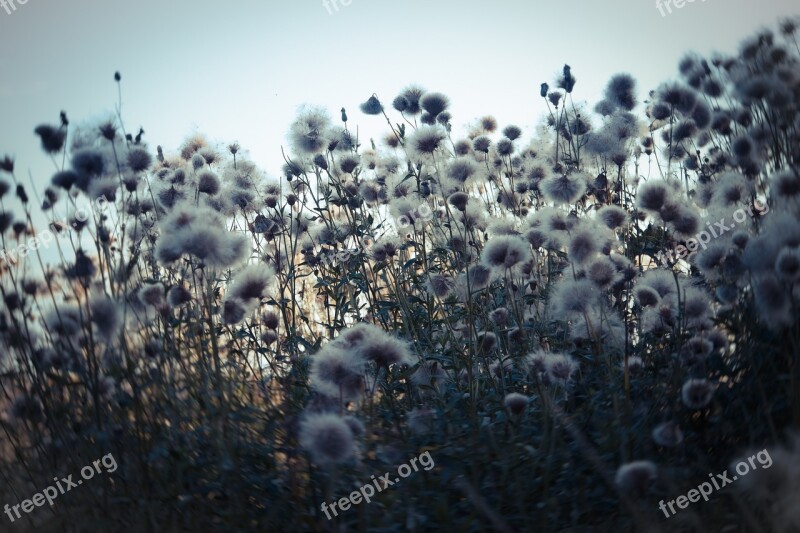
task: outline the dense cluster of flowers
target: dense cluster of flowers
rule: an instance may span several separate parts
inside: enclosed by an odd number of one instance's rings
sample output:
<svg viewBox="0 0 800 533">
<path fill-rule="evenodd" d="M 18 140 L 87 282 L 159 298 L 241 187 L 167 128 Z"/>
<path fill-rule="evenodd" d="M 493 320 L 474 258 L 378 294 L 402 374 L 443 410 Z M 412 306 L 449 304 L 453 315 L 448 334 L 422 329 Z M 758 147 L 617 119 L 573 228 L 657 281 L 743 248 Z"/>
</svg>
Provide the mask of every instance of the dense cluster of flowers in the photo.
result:
<svg viewBox="0 0 800 533">
<path fill-rule="evenodd" d="M 679 65 L 680 77 L 652 91 L 642 107 L 633 76 L 612 76 L 602 100 L 591 108 L 572 99 L 579 82 L 569 66 L 539 90 L 549 112 L 533 139 L 525 141 L 517 124 L 500 127 L 491 115 L 479 119 L 462 135 L 455 133 L 446 95 L 411 85 L 388 103 L 372 94 L 359 110 L 387 121 L 387 135 L 363 147 L 344 108 L 338 121 L 322 108 L 304 107 L 290 127 L 283 176 L 270 177 L 250 162 L 236 143 L 220 149 L 199 136 L 188 139 L 174 154 L 149 147 L 142 132 L 128 134 L 120 115 L 96 127 L 74 128 L 63 112 L 60 123 L 35 129 L 57 168 L 39 203 L 51 220 L 71 220 L 73 229 L 52 247 L 0 265 L 3 419 L 6 443 L 1 470 L 12 485 L 51 472 L 54 462 L 80 465 L 99 451 L 115 454 L 122 478 L 92 503 L 97 520 L 147 527 L 156 523 L 308 530 L 328 527 L 318 505 L 425 449 L 436 459 L 436 469 L 418 474 L 378 501 L 336 519 L 355 527 L 449 527 L 459 530 L 588 527 L 648 526 L 657 517 L 653 503 L 728 463 L 732 453 L 785 441 L 800 422 L 800 59 L 794 21 L 785 21 L 778 36 L 767 30 L 744 42 L 738 55 L 708 59 L 689 54 Z M 0 160 L 0 233 L 4 249 L 34 237 L 31 202 L 9 156 Z M 800 528 L 796 511 L 755 487 L 742 487 L 769 503 L 746 511 L 750 523 L 770 520 L 776 528 Z M 717 498 L 674 519 L 723 528 L 741 503 Z M 748 214 L 736 227 L 693 251 L 687 240 L 736 212 Z M 72 220 L 80 202 L 103 196 L 115 207 L 82 221 Z M 686 245 L 691 253 L 677 258 L 658 252 Z M 5 207 L 14 188 L 23 215 Z M 89 515 L 78 512 L 64 519 L 77 525 Z"/>
</svg>

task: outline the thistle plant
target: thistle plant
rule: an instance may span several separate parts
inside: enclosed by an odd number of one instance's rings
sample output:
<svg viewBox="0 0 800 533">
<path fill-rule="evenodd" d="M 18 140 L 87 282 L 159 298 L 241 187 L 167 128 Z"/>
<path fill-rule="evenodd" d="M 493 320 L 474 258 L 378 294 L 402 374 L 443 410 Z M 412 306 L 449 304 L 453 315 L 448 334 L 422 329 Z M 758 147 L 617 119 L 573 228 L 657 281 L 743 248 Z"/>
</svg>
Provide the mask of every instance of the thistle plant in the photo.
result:
<svg viewBox="0 0 800 533">
<path fill-rule="evenodd" d="M 632 73 L 616 74 L 595 106 L 580 103 L 581 80 L 568 64 L 538 89 L 548 111 L 532 139 L 523 138 L 522 123 L 501 125 L 488 114 L 458 132 L 447 95 L 412 84 L 391 99 L 372 93 L 356 111 L 304 107 L 290 126 L 280 177 L 261 171 L 236 142 L 218 146 L 199 135 L 172 149 L 150 145 L 151 132 L 129 133 L 122 115 L 122 77 L 115 115 L 101 123 L 76 128 L 66 117 L 34 129 L 55 170 L 45 188 L 23 183 L 10 156 L 0 159 L 0 239 L 5 252 L 0 274 L 2 476 L 6 501 L 19 501 L 53 477 L 112 452 L 120 467 L 109 479 L 68 493 L 55 507 L 26 516 L 27 526 L 74 530 L 103 528 L 251 530 L 562 529 L 662 528 L 657 501 L 677 495 L 753 448 L 771 448 L 782 465 L 798 462 L 794 432 L 800 425 L 800 57 L 794 21 L 784 21 L 779 32 L 765 31 L 744 41 L 737 56 L 707 58 L 689 54 L 678 66 L 678 77 L 642 96 Z M 790 504 L 765 498 L 767 482 L 795 494 L 796 482 L 786 475 L 737 486 L 670 519 L 669 526 L 723 530 L 743 521 L 753 530 L 800 528 Z M 436 463 L 330 522 L 319 508 L 427 450 Z M 351 115 L 386 126 L 381 139 L 360 139 Z M 44 230 L 53 233 L 52 245 L 27 246 Z M 661 253 L 681 246 L 686 256 Z M 33 226 L 44 215 L 47 229 Z"/>
</svg>

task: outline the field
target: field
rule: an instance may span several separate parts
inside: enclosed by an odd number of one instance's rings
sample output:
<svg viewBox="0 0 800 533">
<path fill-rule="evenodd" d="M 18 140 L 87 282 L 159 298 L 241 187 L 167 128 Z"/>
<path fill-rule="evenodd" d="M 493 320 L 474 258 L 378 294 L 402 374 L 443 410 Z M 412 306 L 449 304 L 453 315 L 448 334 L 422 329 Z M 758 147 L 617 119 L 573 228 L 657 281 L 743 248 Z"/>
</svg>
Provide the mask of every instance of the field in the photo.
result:
<svg viewBox="0 0 800 533">
<path fill-rule="evenodd" d="M 476 110 L 472 128 L 454 129 L 448 96 L 412 84 L 395 95 L 368 95 L 358 109 L 303 108 L 289 126 L 282 176 L 271 176 L 248 159 L 242 147 L 192 134 L 181 146 L 157 147 L 122 114 L 126 72 L 107 77 L 120 88 L 115 118 L 87 127 L 75 127 L 66 113 L 33 128 L 55 170 L 45 187 L 35 187 L 12 157 L 0 153 L 0 406 L 3 531 L 777 531 L 800 531 L 800 192 L 800 53 L 795 20 L 784 20 L 775 29 L 746 37 L 735 56 L 686 55 L 674 79 L 643 95 L 632 72 L 613 75 L 600 102 L 580 105 L 581 75 L 566 64 L 538 90 L 549 112 L 533 137 Z M 383 138 L 359 139 L 358 123 L 385 123 Z"/>
</svg>

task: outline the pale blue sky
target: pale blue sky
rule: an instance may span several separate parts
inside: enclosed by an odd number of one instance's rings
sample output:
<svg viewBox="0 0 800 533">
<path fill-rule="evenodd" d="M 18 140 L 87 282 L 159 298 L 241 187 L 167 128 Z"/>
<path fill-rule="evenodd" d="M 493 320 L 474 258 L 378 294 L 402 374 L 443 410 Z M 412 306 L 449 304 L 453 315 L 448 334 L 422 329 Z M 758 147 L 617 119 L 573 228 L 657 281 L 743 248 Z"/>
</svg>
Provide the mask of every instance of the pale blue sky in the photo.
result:
<svg viewBox="0 0 800 533">
<path fill-rule="evenodd" d="M 494 114 L 502 126 L 513 122 L 529 131 L 541 120 L 540 82 L 551 81 L 566 61 L 578 79 L 575 96 L 593 103 L 611 74 L 626 70 L 638 78 L 641 98 L 660 81 L 674 75 L 677 61 L 687 49 L 733 51 L 742 37 L 761 27 L 773 26 L 780 16 L 800 12 L 795 0 L 696 0 L 662 18 L 653 0 L 581 0 L 542 2 L 527 0 L 355 0 L 330 15 L 319 0 L 154 1 L 150 0 L 29 0 L 10 15 L 0 11 L 0 154 L 12 154 L 22 175 L 30 168 L 38 185 L 48 183 L 53 166 L 39 151 L 33 129 L 39 122 L 57 122 L 59 110 L 65 109 L 73 123 L 108 115 L 116 102 L 115 69 L 123 74 L 124 117 L 129 131 L 144 125 L 147 142 L 173 151 L 187 134 L 203 131 L 220 144 L 238 140 L 258 164 L 275 173 L 281 167 L 280 148 L 298 105 L 308 102 L 328 107 L 337 121 L 339 107 L 347 107 L 353 125 L 360 125 L 363 139 L 382 130 L 383 118 L 362 116 L 356 105 L 375 91 L 387 105 L 400 89 L 412 82 L 451 96 L 455 125 L 485 114 Z"/>
</svg>

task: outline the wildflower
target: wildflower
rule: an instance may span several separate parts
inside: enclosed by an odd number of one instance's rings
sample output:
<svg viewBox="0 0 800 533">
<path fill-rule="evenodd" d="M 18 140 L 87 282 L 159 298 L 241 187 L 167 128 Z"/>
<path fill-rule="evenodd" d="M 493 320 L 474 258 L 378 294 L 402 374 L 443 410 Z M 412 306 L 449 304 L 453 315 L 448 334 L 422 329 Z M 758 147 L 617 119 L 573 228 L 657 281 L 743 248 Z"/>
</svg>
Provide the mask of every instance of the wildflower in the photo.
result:
<svg viewBox="0 0 800 533">
<path fill-rule="evenodd" d="M 490 139 L 485 136 L 478 136 L 473 141 L 473 149 L 477 152 L 482 152 L 488 154 L 491 143 Z"/>
<path fill-rule="evenodd" d="M 550 381 L 565 384 L 571 379 L 572 375 L 577 370 L 579 365 L 574 359 L 569 356 L 561 354 L 548 354 L 544 361 L 545 371 Z"/>
<path fill-rule="evenodd" d="M 597 290 L 589 280 L 573 280 L 566 278 L 554 287 L 550 296 L 550 303 L 554 316 L 564 319 L 576 313 L 581 314 L 588 312 L 597 301 Z"/>
<path fill-rule="evenodd" d="M 78 176 L 74 184 L 80 189 L 86 192 L 90 181 L 95 178 L 102 175 L 106 168 L 105 158 L 103 154 L 93 149 L 83 149 L 73 154 L 71 162 L 73 169 Z"/>
<path fill-rule="evenodd" d="M 78 278 L 86 280 L 91 279 L 97 270 L 92 260 L 84 253 L 82 249 L 78 249 L 76 252 L 75 261 L 70 267 L 66 268 L 65 273 L 68 278 L 73 279 Z"/>
<path fill-rule="evenodd" d="M 756 307 L 765 323 L 772 329 L 779 330 L 789 326 L 793 323 L 796 318 L 792 316 L 791 307 L 791 299 L 783 284 L 779 282 L 776 276 L 768 274 L 757 278 L 753 285 L 755 296 Z"/>
<path fill-rule="evenodd" d="M 143 148 L 134 147 L 128 154 L 128 165 L 133 172 L 143 172 L 149 168 L 153 163 L 153 158 L 148 151 Z"/>
<path fill-rule="evenodd" d="M 695 106 L 697 101 L 697 93 L 690 88 L 676 84 L 669 84 L 662 87 L 658 92 L 658 96 L 662 102 L 676 109 L 682 113 L 687 114 L 691 113 Z"/>
<path fill-rule="evenodd" d="M 599 250 L 599 235 L 588 226 L 586 226 L 573 234 L 570 239 L 568 249 L 568 255 L 571 260 L 578 264 L 582 264 L 592 259 Z"/>
<path fill-rule="evenodd" d="M 588 278 L 600 289 L 605 289 L 610 287 L 621 278 L 618 273 L 614 264 L 609 258 L 602 256 L 593 260 L 589 265 L 587 271 Z"/>
<path fill-rule="evenodd" d="M 224 219 L 214 211 L 208 208 L 196 208 L 184 207 L 175 210 L 162 220 L 160 225 L 162 233 L 156 246 L 155 255 L 163 264 L 172 264 L 184 255 L 190 255 L 195 257 L 214 268 L 227 268 L 243 262 L 251 252 L 250 242 L 247 236 L 230 232 L 225 229 Z"/>
<path fill-rule="evenodd" d="M 704 131 L 710 125 L 713 117 L 711 108 L 702 100 L 698 100 L 697 105 L 692 113 L 691 118 L 697 128 Z"/>
<path fill-rule="evenodd" d="M 45 152 L 49 154 L 54 154 L 60 152 L 64 144 L 66 137 L 66 130 L 45 124 L 43 124 L 36 127 L 34 131 L 40 138 L 42 147 Z"/>
<path fill-rule="evenodd" d="M 451 277 L 439 274 L 436 274 L 429 277 L 427 285 L 429 291 L 435 296 L 439 298 L 445 298 L 450 294 L 454 287 L 454 282 Z"/>
<path fill-rule="evenodd" d="M 503 138 L 498 141 L 495 147 L 498 155 L 503 156 L 508 156 L 512 154 L 514 150 L 513 143 L 509 139 Z"/>
<path fill-rule="evenodd" d="M 18 184 L 16 188 L 16 194 L 22 204 L 26 204 L 28 203 L 29 199 L 25 190 L 24 186 L 22 184 Z"/>
<path fill-rule="evenodd" d="M 509 125 L 503 130 L 503 134 L 508 140 L 513 141 L 519 138 L 522 134 L 522 130 L 517 126 L 513 125 Z"/>
<path fill-rule="evenodd" d="M 173 207 L 182 200 L 186 198 L 186 193 L 182 190 L 173 186 L 163 189 L 157 193 L 156 197 L 163 207 L 169 209 Z"/>
<path fill-rule="evenodd" d="M 543 98 L 547 96 L 549 89 L 549 85 L 546 83 L 542 83 L 540 86 L 540 96 Z"/>
<path fill-rule="evenodd" d="M 352 152 L 356 147 L 356 139 L 352 132 L 343 128 L 340 126 L 336 126 L 329 128 L 325 135 L 329 142 L 328 149 L 332 152 Z"/>
<path fill-rule="evenodd" d="M 606 99 L 600 101 L 595 105 L 594 110 L 597 113 L 603 116 L 608 116 L 614 113 L 617 109 L 614 103 Z"/>
<path fill-rule="evenodd" d="M 505 325 L 507 322 L 509 317 L 509 313 L 507 309 L 503 307 L 494 310 L 489 313 L 489 319 L 497 325 Z"/>
<path fill-rule="evenodd" d="M 114 300 L 108 297 L 102 296 L 101 297 L 93 298 L 91 304 L 91 318 L 98 331 L 104 338 L 109 339 L 116 333 L 121 322 L 118 306 Z"/>
<path fill-rule="evenodd" d="M 257 300 L 265 296 L 265 292 L 274 281 L 275 277 L 274 270 L 270 266 L 262 264 L 251 264 L 239 271 L 231 282 L 228 288 L 227 296 L 247 302 L 251 300 Z"/>
<path fill-rule="evenodd" d="M 644 496 L 649 491 L 652 484 L 657 478 L 657 467 L 653 462 L 645 460 L 640 460 L 627 463 L 620 466 L 617 471 L 615 478 L 615 482 L 618 487 L 625 492 L 634 494 L 638 496 Z"/>
<path fill-rule="evenodd" d="M 800 200 L 800 177 L 793 172 L 787 171 L 776 175 L 771 179 L 772 183 L 772 190 L 776 199 L 785 202 Z"/>
<path fill-rule="evenodd" d="M 689 238 L 697 234 L 701 226 L 701 220 L 697 213 L 687 208 L 682 208 L 678 210 L 678 215 L 670 224 L 671 228 L 678 234 L 684 237 Z"/>
<path fill-rule="evenodd" d="M 683 403 L 688 409 L 695 410 L 703 409 L 710 403 L 714 393 L 712 385 L 705 379 L 689 379 L 684 384 L 681 390 L 681 398 Z"/>
<path fill-rule="evenodd" d="M 440 126 L 423 125 L 418 128 L 408 138 L 407 146 L 409 153 L 409 157 L 413 160 L 419 160 L 432 155 L 441 148 L 443 141 L 447 138 L 446 131 Z"/>
<path fill-rule="evenodd" d="M 794 283 L 800 280 L 800 247 L 787 248 L 782 249 L 776 258 L 775 267 L 775 271 L 779 278 L 789 283 Z"/>
<path fill-rule="evenodd" d="M 330 119 L 325 111 L 319 108 L 307 108 L 302 110 L 290 129 L 289 136 L 290 143 L 293 149 L 300 155 L 313 155 L 324 151 L 328 146 L 330 139 L 327 135 L 328 130 L 330 126 Z"/>
<path fill-rule="evenodd" d="M 186 288 L 181 285 L 177 285 L 170 288 L 167 295 L 167 301 L 170 307 L 175 308 L 193 300 L 192 295 Z"/>
<path fill-rule="evenodd" d="M 362 112 L 368 115 L 380 115 L 383 111 L 383 107 L 378 99 L 374 94 L 367 101 L 359 105 Z"/>
<path fill-rule="evenodd" d="M 271 329 L 267 329 L 261 336 L 261 339 L 264 344 L 268 346 L 272 344 L 278 340 L 278 335 L 276 331 Z"/>
<path fill-rule="evenodd" d="M 456 192 L 448 197 L 448 203 L 463 213 L 465 211 L 469 200 L 469 195 L 463 192 Z"/>
<path fill-rule="evenodd" d="M 649 211 L 654 212 L 660 211 L 671 195 L 667 185 L 663 182 L 651 180 L 642 185 L 639 189 L 637 195 L 637 204 L 639 208 Z"/>
<path fill-rule="evenodd" d="M 676 293 L 678 289 L 678 284 L 671 270 L 660 269 L 651 269 L 644 273 L 637 284 L 638 285 L 649 287 L 657 292 L 659 297 L 662 298 Z"/>
<path fill-rule="evenodd" d="M 546 366 L 545 364 L 548 354 L 541 350 L 537 350 L 537 351 L 527 354 L 523 360 L 523 364 L 528 372 L 535 372 L 536 376 L 542 377 L 546 372 Z"/>
<path fill-rule="evenodd" d="M 678 423 L 673 421 L 669 421 L 658 425 L 652 430 L 652 438 L 657 445 L 665 447 L 675 447 L 679 445 L 683 442 L 683 433 Z"/>
<path fill-rule="evenodd" d="M 480 263 L 479 263 L 468 266 L 466 273 L 466 275 L 462 274 L 457 282 L 461 289 L 466 290 L 468 283 L 469 289 L 473 292 L 478 291 L 486 287 L 490 283 L 492 269 Z"/>
<path fill-rule="evenodd" d="M 399 97 L 402 97 L 405 106 L 402 112 L 412 115 L 419 114 L 421 110 L 420 105 L 420 100 L 425 91 L 417 86 L 409 86 L 400 93 Z"/>
<path fill-rule="evenodd" d="M 717 280 L 719 277 L 717 270 L 722 268 L 723 263 L 728 255 L 729 249 L 728 245 L 720 242 L 713 242 L 707 246 L 707 248 L 698 252 L 694 262 L 697 269 L 709 280 Z"/>
<path fill-rule="evenodd" d="M 402 113 L 408 109 L 410 105 L 408 99 L 401 95 L 399 95 L 393 100 L 392 105 L 394 109 Z M 390 138 L 396 138 L 393 134 Z"/>
<path fill-rule="evenodd" d="M 355 154 L 350 153 L 342 156 L 339 160 L 339 166 L 343 173 L 352 173 L 358 166 L 360 162 L 359 156 Z"/>
<path fill-rule="evenodd" d="M 684 306 L 683 313 L 690 323 L 696 323 L 707 317 L 711 311 L 710 306 L 711 302 L 709 296 L 703 291 L 689 286 L 684 292 Z"/>
<path fill-rule="evenodd" d="M 220 158 L 217 153 L 213 148 L 209 147 L 204 147 L 199 151 L 199 155 L 203 158 L 206 165 L 211 165 Z"/>
<path fill-rule="evenodd" d="M 438 361 L 422 361 L 418 368 L 411 376 L 411 381 L 418 386 L 433 387 L 438 383 L 440 383 L 448 379 L 448 376 Z"/>
<path fill-rule="evenodd" d="M 388 367 L 394 364 L 411 364 L 412 358 L 407 343 L 395 338 L 378 328 L 371 328 L 368 333 L 355 347 L 356 353 L 361 357 L 369 361 L 373 361 L 380 367 Z"/>
<path fill-rule="evenodd" d="M 263 324 L 269 329 L 276 330 L 278 329 L 280 319 L 276 313 L 270 311 L 263 314 L 262 319 Z"/>
<path fill-rule="evenodd" d="M 449 99 L 443 94 L 435 92 L 430 92 L 423 95 L 419 102 L 421 107 L 428 113 L 434 117 L 445 111 L 449 105 Z"/>
<path fill-rule="evenodd" d="M 481 257 L 482 261 L 487 265 L 497 269 L 507 269 L 531 259 L 530 246 L 524 241 L 518 237 L 509 235 L 502 235 L 491 238 L 485 245 Z"/>
<path fill-rule="evenodd" d="M 47 313 L 44 319 L 46 327 L 50 332 L 66 337 L 70 337 L 75 335 L 81 331 L 82 327 L 82 320 L 81 309 L 73 305 L 60 305 L 57 310 L 54 309 Z"/>
<path fill-rule="evenodd" d="M 464 184 L 479 171 L 478 165 L 473 160 L 462 157 L 454 159 L 448 166 L 447 171 L 447 176 L 460 184 Z"/>
<path fill-rule="evenodd" d="M 319 393 L 335 398 L 340 398 L 345 401 L 358 400 L 364 393 L 364 383 L 365 361 L 351 351 L 342 349 L 333 345 L 329 344 L 312 357 L 310 372 L 311 384 Z"/>
<path fill-rule="evenodd" d="M 90 183 L 88 190 L 89 195 L 93 198 L 102 198 L 106 201 L 111 202 L 115 202 L 117 195 L 117 191 L 119 187 L 119 182 L 110 177 L 95 180 Z"/>
<path fill-rule="evenodd" d="M 623 73 L 614 75 L 609 81 L 605 90 L 605 100 L 626 111 L 632 111 L 636 104 L 635 89 L 635 80 L 628 74 Z"/>
<path fill-rule="evenodd" d="M 6 155 L 0 160 L 0 170 L 4 171 L 11 174 L 14 172 L 14 160 L 10 156 Z"/>
<path fill-rule="evenodd" d="M 727 173 L 719 178 L 713 191 L 711 198 L 711 203 L 720 207 L 726 208 L 749 200 L 750 196 L 749 188 L 744 177 L 738 174 L 732 173 Z"/>
<path fill-rule="evenodd" d="M 198 178 L 198 191 L 212 196 L 216 195 L 220 189 L 220 181 L 216 174 L 211 171 L 207 170 L 201 173 Z"/>
<path fill-rule="evenodd" d="M 539 188 L 545 196 L 547 200 L 557 204 L 571 204 L 578 200 L 584 193 L 587 185 L 584 174 L 579 172 L 573 172 L 573 173 L 556 176 L 552 176 L 541 181 Z"/>
<path fill-rule="evenodd" d="M 481 353 L 486 354 L 490 353 L 493 350 L 497 343 L 497 336 L 492 332 L 484 332 L 478 334 L 478 348 Z"/>
<path fill-rule="evenodd" d="M 608 205 L 598 210 L 597 214 L 598 218 L 609 228 L 613 230 L 622 227 L 627 224 L 628 220 L 627 212 L 623 209 L 617 206 L 612 205 Z"/>
<path fill-rule="evenodd" d="M 149 283 L 142 286 L 138 292 L 138 298 L 142 304 L 151 306 L 157 309 L 161 309 L 165 307 L 165 289 L 163 284 L 157 282 L 155 283 Z"/>
<path fill-rule="evenodd" d="M 558 108 L 560 102 L 564 94 L 558 91 L 553 91 L 548 94 L 548 98 L 551 103 L 557 108 Z"/>
<path fill-rule="evenodd" d="M 571 72 L 571 67 L 568 65 L 564 65 L 563 70 L 563 77 L 559 79 L 558 83 L 559 87 L 565 90 L 568 94 L 572 93 L 576 82 L 576 78 Z"/>
<path fill-rule="evenodd" d="M 223 303 L 222 318 L 224 324 L 237 324 L 244 320 L 248 311 L 244 303 L 239 300 L 232 298 L 228 298 Z"/>
<path fill-rule="evenodd" d="M 504 358 L 499 355 L 489 366 L 489 372 L 494 376 L 499 379 L 505 375 L 507 376 L 513 369 L 513 361 L 509 358 L 502 359 Z"/>
<path fill-rule="evenodd" d="M 701 337 L 694 337 L 690 339 L 682 346 L 680 354 L 681 361 L 687 366 L 693 366 L 702 363 L 711 354 L 714 344 L 708 340 Z"/>
<path fill-rule="evenodd" d="M 208 142 L 206 138 L 200 135 L 194 135 L 185 140 L 180 149 L 181 158 L 187 161 L 191 160 L 192 156 L 200 150 L 208 145 Z"/>
<path fill-rule="evenodd" d="M 299 439 L 302 447 L 311 454 L 313 460 L 320 465 L 340 463 L 352 457 L 355 451 L 355 447 L 353 433 L 350 427 L 344 419 L 334 414 L 310 414 L 301 422 Z"/>
<path fill-rule="evenodd" d="M 508 393 L 504 399 L 504 406 L 512 416 L 519 416 L 523 414 L 529 403 L 529 398 L 519 393 Z"/>
</svg>

